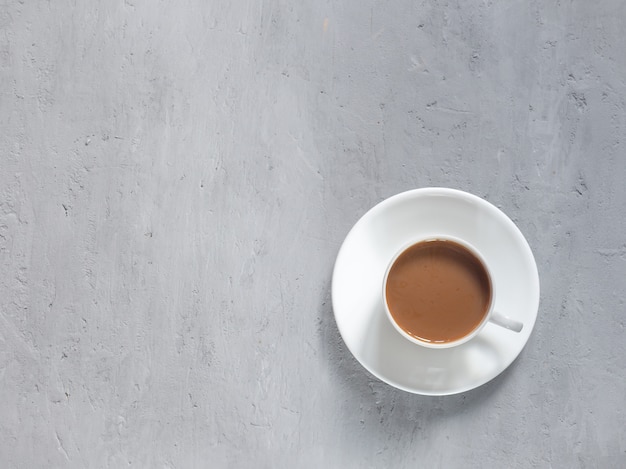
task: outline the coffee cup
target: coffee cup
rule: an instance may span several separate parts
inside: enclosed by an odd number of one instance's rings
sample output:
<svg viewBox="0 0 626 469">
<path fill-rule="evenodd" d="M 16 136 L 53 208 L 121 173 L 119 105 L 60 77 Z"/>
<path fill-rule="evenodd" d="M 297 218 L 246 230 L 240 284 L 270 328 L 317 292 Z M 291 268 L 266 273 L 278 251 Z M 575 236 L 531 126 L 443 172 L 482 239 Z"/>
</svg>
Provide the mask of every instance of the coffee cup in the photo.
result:
<svg viewBox="0 0 626 469">
<path fill-rule="evenodd" d="M 414 240 L 400 249 L 391 259 L 385 273 L 383 283 L 383 301 L 386 313 L 394 328 L 404 337 L 414 343 L 429 348 L 448 348 L 460 345 L 472 339 L 490 322 L 515 332 L 521 332 L 523 324 L 494 310 L 496 293 L 491 270 L 486 260 L 474 246 L 458 237 L 439 235 Z"/>
</svg>

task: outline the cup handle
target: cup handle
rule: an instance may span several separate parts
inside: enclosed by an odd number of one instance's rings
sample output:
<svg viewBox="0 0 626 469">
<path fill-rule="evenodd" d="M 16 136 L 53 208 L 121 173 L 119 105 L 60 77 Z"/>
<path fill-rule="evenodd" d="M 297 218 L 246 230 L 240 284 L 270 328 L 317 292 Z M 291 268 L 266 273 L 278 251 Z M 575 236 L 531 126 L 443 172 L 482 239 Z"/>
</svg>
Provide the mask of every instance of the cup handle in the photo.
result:
<svg viewBox="0 0 626 469">
<path fill-rule="evenodd" d="M 496 311 L 494 311 L 489 319 L 489 321 L 497 325 L 518 333 L 523 329 L 523 323 L 522 323 L 511 318 Z"/>
</svg>

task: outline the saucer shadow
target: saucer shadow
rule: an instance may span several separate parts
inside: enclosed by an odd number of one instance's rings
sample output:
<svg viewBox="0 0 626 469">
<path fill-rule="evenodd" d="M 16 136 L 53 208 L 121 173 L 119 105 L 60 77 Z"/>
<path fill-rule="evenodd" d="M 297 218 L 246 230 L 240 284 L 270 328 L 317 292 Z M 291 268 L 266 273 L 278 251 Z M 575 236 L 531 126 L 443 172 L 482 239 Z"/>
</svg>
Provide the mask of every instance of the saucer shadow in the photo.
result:
<svg viewBox="0 0 626 469">
<path fill-rule="evenodd" d="M 500 388 L 510 377 L 517 364 L 517 359 L 500 374 L 488 382 L 467 392 L 446 396 L 428 396 L 407 392 L 394 387 L 380 380 L 369 372 L 359 363 L 346 346 L 336 324 L 332 307 L 331 281 L 327 280 L 319 306 L 320 320 L 320 347 L 327 362 L 330 375 L 340 396 L 342 403 L 338 408 L 343 422 L 355 431 L 362 431 L 364 425 L 385 432 L 391 427 L 400 432 L 425 432 L 434 426 L 438 426 L 461 413 L 478 411 L 485 406 L 492 404 Z M 392 333 L 398 333 L 390 326 Z M 385 327 L 382 333 L 389 333 Z M 371 419 L 372 413 L 377 418 Z M 378 438 L 373 434 L 372 439 Z"/>
</svg>

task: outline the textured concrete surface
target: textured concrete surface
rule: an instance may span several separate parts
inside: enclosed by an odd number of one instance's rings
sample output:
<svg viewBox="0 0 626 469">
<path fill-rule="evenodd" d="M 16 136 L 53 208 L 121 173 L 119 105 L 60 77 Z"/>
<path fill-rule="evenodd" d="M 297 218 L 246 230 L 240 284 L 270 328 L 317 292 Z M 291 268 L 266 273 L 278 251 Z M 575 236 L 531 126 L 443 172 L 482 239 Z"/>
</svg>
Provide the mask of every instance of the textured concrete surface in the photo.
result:
<svg viewBox="0 0 626 469">
<path fill-rule="evenodd" d="M 626 463 L 626 365 L 625 302 L 626 254 L 626 4 L 620 0 L 588 1 L 356 1 L 60 1 L 0 0 L 0 459 L 2 468 L 94 467 L 232 468 L 317 467 L 624 467 Z M 526 349 L 508 371 L 478 390 L 447 398 L 429 398 L 402 393 L 370 377 L 345 348 L 334 324 L 330 299 L 331 271 L 338 248 L 353 223 L 375 203 L 400 191 L 432 184 L 469 190 L 498 205 L 516 221 L 536 254 L 543 289 L 538 322 Z"/>
</svg>

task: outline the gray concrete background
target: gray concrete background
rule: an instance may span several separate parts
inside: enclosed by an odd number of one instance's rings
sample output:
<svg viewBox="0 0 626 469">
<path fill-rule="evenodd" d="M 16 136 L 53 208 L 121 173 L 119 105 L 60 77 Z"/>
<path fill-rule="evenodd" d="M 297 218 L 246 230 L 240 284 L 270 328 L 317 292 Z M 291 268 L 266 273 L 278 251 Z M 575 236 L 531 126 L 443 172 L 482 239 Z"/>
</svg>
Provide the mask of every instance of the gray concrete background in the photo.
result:
<svg viewBox="0 0 626 469">
<path fill-rule="evenodd" d="M 625 315 L 626 239 L 626 3 L 619 1 L 315 1 L 58 1 L 0 0 L 0 459 L 2 468 L 94 467 L 231 468 L 494 467 L 617 467 L 626 465 L 626 355 Z M 331 272 L 338 248 L 351 226 L 375 203 L 403 190 L 434 185 L 466 189 L 502 208 L 524 232 L 537 258 L 542 288 L 538 324 L 525 350 L 511 367 L 491 383 L 466 394 L 444 398 L 419 397 L 396 390 L 371 377 L 346 350 L 335 326 L 330 299 Z"/>
</svg>

